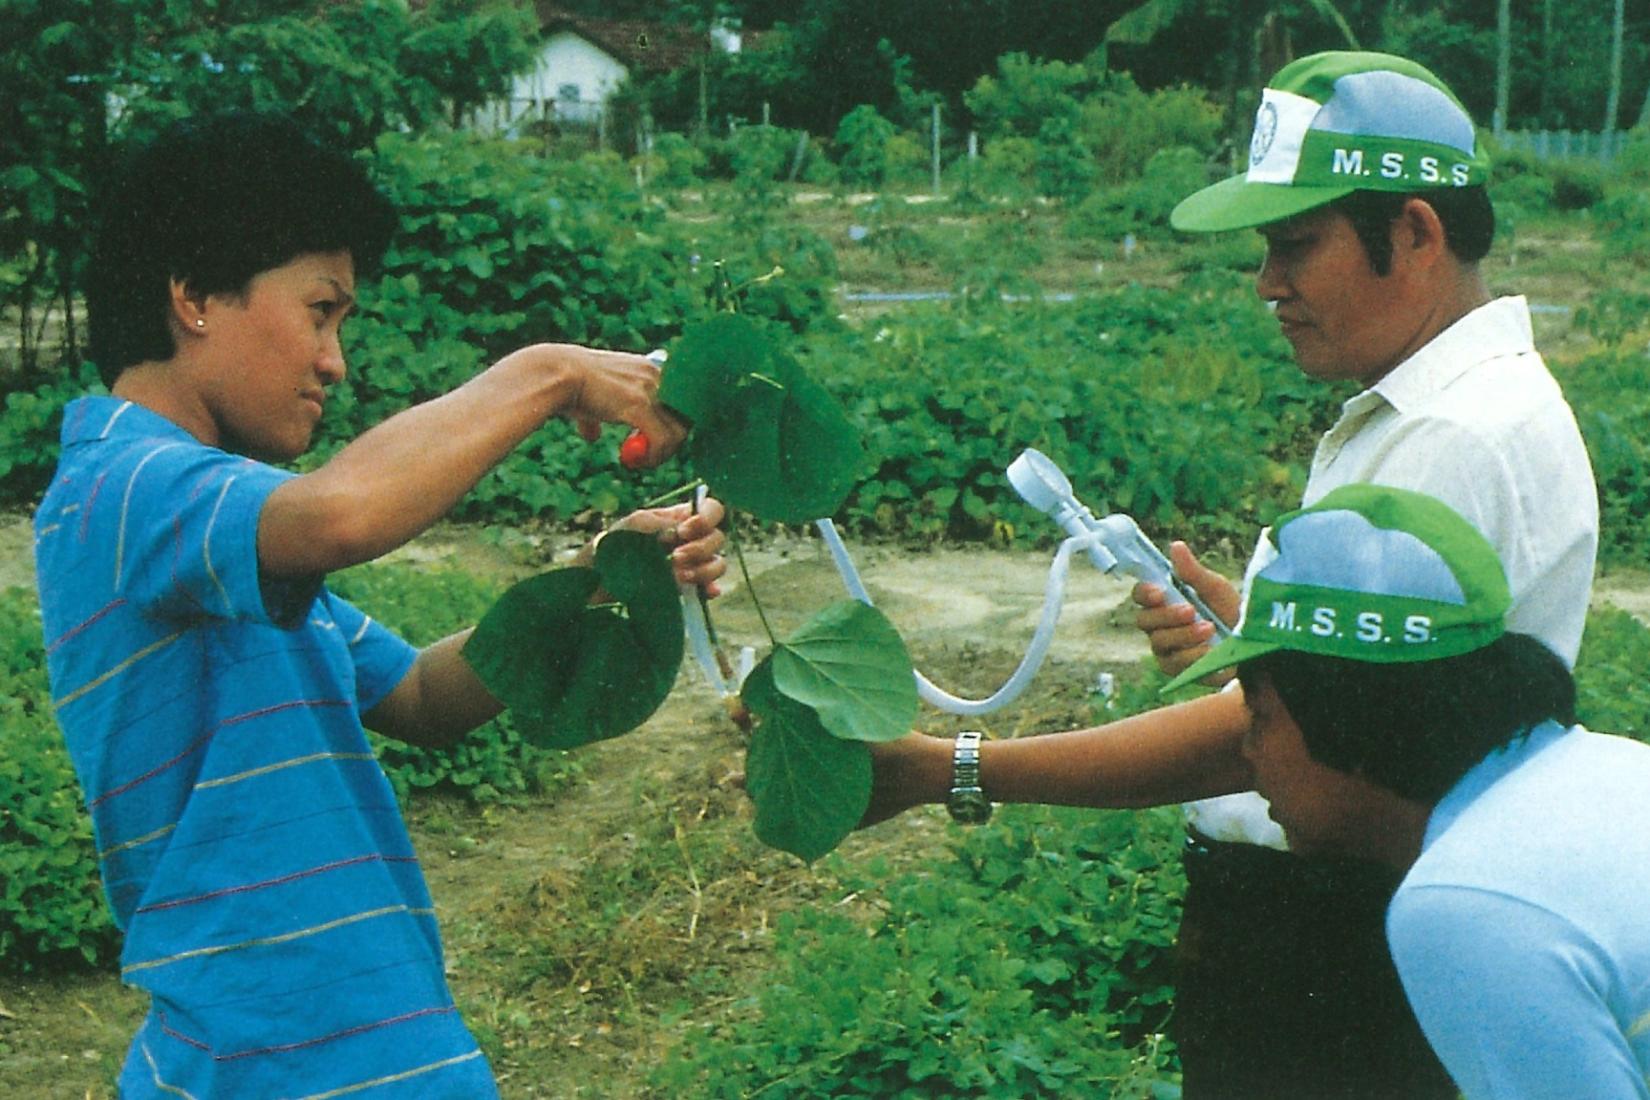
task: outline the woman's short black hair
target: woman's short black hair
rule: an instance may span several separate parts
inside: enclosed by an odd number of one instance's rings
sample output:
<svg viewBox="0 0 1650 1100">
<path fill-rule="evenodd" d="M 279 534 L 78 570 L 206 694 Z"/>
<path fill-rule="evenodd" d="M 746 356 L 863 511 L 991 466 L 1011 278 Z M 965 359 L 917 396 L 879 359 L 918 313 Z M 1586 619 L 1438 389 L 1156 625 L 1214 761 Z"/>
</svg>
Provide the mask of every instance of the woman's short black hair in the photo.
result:
<svg viewBox="0 0 1650 1100">
<path fill-rule="evenodd" d="M 1275 651 L 1239 665 L 1238 676 L 1246 690 L 1254 691 L 1262 678 L 1269 681 L 1301 730 L 1309 754 L 1321 764 L 1361 777 L 1411 800 L 1433 804 L 1486 755 L 1550 718 L 1568 726 L 1575 723 L 1575 687 L 1567 666 L 1538 640 L 1523 634 L 1506 634 L 1490 645 L 1460 656 L 1422 662 L 1380 664 L 1284 650 Z"/>
<path fill-rule="evenodd" d="M 1456 258 L 1465 263 L 1477 262 L 1486 256 L 1493 242 L 1496 224 L 1493 206 L 1483 184 L 1468 187 L 1432 189 L 1410 193 L 1366 190 L 1355 191 L 1330 205 L 1349 219 L 1376 274 L 1384 276 L 1390 272 L 1392 255 L 1390 228 L 1406 202 L 1413 198 L 1427 202 L 1436 212 L 1445 231 L 1446 243 Z"/>
<path fill-rule="evenodd" d="M 349 250 L 359 273 L 377 267 L 397 222 L 393 207 L 372 185 L 363 167 L 344 152 L 318 144 L 285 116 L 253 112 L 222 112 L 176 122 L 151 141 L 130 147 L 105 179 L 98 197 L 99 221 L 92 244 L 86 287 L 90 352 L 106 385 L 134 363 L 168 359 L 176 351 L 168 324 L 170 280 L 177 278 L 197 294 L 244 294 L 254 276 L 309 253 Z"/>
</svg>

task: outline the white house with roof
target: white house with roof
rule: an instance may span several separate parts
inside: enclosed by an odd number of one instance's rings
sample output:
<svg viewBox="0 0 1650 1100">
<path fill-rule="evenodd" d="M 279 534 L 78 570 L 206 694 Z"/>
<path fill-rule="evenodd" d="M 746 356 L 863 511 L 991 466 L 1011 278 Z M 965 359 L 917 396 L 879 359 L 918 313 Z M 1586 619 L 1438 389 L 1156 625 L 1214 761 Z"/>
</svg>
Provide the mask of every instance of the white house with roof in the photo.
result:
<svg viewBox="0 0 1650 1100">
<path fill-rule="evenodd" d="M 707 37 L 683 28 L 634 20 L 599 19 L 566 12 L 547 2 L 535 5 L 540 24 L 541 44 L 533 69 L 517 77 L 508 97 L 477 111 L 471 122 L 476 128 L 501 133 L 515 133 L 532 120 L 591 126 L 600 125 L 608 99 L 633 74 L 668 71 L 691 63 L 710 49 L 738 53 L 741 44 L 738 32 L 728 27 L 715 27 Z"/>
</svg>

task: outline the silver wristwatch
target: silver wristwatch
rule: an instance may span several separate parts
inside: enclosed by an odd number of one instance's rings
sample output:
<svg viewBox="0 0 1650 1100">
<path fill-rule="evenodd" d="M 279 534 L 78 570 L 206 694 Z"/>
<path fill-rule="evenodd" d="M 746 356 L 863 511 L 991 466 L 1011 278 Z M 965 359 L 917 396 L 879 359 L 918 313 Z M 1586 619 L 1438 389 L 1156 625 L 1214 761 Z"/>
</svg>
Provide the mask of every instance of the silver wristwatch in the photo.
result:
<svg viewBox="0 0 1650 1100">
<path fill-rule="evenodd" d="M 980 746 L 983 735 L 978 731 L 964 731 L 957 736 L 953 752 L 953 776 L 947 804 L 952 819 L 962 824 L 973 825 L 985 823 L 991 817 L 993 805 L 985 796 L 980 784 Z"/>
</svg>

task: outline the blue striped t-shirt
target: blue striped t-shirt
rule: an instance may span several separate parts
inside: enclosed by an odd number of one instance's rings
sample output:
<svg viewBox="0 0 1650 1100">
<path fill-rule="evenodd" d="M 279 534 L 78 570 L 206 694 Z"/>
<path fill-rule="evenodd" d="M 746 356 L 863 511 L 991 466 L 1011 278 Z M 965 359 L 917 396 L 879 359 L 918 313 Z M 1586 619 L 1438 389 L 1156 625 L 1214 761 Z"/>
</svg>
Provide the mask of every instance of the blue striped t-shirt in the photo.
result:
<svg viewBox="0 0 1650 1100">
<path fill-rule="evenodd" d="M 260 577 L 256 549 L 257 520 L 267 496 L 292 474 L 201 444 L 172 422 L 128 401 L 92 396 L 65 410 L 61 464 L 36 516 L 36 558 L 54 707 L 91 813 L 106 895 L 124 935 L 122 978 L 151 994 L 151 1008 L 130 1049 L 119 1083 L 123 1097 L 409 1097 L 471 1099 L 496 1096 L 488 1063 L 459 1018 L 447 988 L 433 905 L 391 790 L 369 747 L 359 715 L 383 699 L 410 669 L 416 651 L 318 583 L 283 583 Z"/>
</svg>

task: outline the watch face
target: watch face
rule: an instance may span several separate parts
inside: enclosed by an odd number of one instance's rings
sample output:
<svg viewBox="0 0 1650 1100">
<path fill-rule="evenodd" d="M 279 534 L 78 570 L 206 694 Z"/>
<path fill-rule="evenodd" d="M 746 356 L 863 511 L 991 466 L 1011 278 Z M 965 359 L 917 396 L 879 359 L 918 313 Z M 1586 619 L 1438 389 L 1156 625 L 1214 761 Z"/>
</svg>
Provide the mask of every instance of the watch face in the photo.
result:
<svg viewBox="0 0 1650 1100">
<path fill-rule="evenodd" d="M 982 824 L 990 818 L 993 808 L 992 804 L 978 787 L 952 790 L 947 804 L 950 814 L 955 821 L 962 824 Z"/>
</svg>

